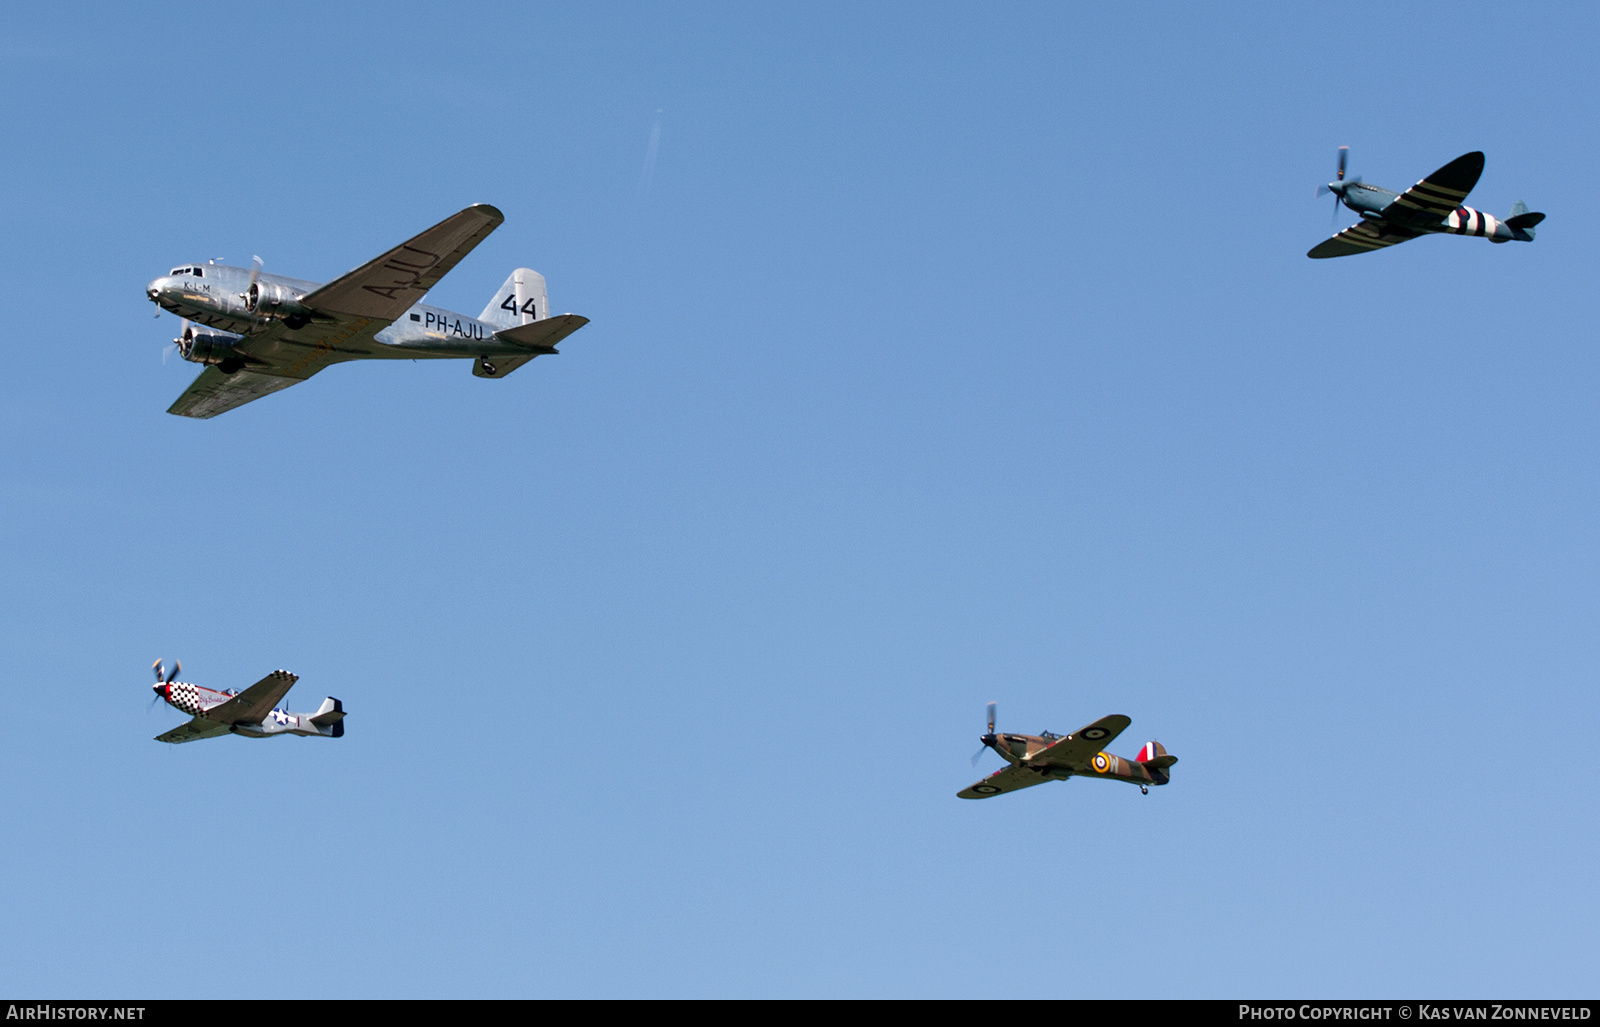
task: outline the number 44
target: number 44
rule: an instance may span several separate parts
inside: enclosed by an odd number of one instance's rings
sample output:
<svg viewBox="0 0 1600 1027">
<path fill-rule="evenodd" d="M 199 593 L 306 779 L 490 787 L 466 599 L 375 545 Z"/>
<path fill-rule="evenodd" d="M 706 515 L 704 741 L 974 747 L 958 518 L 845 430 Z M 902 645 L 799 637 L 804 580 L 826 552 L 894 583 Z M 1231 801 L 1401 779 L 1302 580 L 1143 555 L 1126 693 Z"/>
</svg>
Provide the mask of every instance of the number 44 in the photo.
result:
<svg viewBox="0 0 1600 1027">
<path fill-rule="evenodd" d="M 514 313 L 528 314 L 537 317 L 536 298 L 530 298 L 519 308 L 514 294 L 510 294 L 499 307 Z"/>
</svg>

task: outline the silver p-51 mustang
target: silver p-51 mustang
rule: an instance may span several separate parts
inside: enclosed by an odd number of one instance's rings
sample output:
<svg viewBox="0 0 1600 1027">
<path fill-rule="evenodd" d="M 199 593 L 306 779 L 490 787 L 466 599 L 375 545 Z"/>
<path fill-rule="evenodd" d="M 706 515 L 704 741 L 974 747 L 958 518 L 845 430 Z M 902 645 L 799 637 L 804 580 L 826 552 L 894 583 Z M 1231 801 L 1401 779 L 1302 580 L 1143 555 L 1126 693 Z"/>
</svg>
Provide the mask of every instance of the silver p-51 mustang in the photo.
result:
<svg viewBox="0 0 1600 1027">
<path fill-rule="evenodd" d="M 282 734 L 338 738 L 344 735 L 344 710 L 339 699 L 328 697 L 315 713 L 294 713 L 275 707 L 299 678 L 283 670 L 275 671 L 243 691 L 218 691 L 175 680 L 181 671 L 181 662 L 176 663 L 171 673 L 163 677 L 162 660 L 153 663 L 157 683 L 153 687 L 158 698 L 193 717 L 190 721 L 156 737 L 159 742 L 180 743 L 231 733 L 254 737 L 269 737 Z"/>
<path fill-rule="evenodd" d="M 206 263 L 175 268 L 147 285 L 148 299 L 186 320 L 176 346 L 182 358 L 208 366 L 167 412 L 206 419 L 307 379 L 332 363 L 361 359 L 471 358 L 476 377 L 501 378 L 539 355 L 556 353 L 555 345 L 589 321 L 575 314 L 549 315 L 545 278 L 526 267 L 514 270 L 477 319 L 419 303 L 425 293 L 505 219 L 493 206 L 481 204 L 470 207 L 326 285 L 262 272 L 259 260 L 249 269 Z M 219 331 L 198 331 L 190 321 Z"/>
</svg>

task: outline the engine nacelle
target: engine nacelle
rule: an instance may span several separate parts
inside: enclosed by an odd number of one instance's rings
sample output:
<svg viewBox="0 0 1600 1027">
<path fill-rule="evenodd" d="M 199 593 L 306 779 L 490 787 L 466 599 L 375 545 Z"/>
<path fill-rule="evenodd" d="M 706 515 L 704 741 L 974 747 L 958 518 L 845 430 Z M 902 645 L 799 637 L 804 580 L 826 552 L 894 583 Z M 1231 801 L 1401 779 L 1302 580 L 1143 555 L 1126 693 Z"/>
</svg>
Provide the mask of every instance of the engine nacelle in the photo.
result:
<svg viewBox="0 0 1600 1027">
<path fill-rule="evenodd" d="M 246 310 L 254 316 L 284 320 L 292 328 L 302 327 L 311 320 L 311 310 L 300 303 L 302 295 L 280 284 L 258 281 L 250 285 L 244 296 Z"/>
<path fill-rule="evenodd" d="M 236 370 L 244 366 L 247 358 L 235 347 L 242 337 L 226 333 L 197 333 L 192 326 L 185 330 L 182 336 L 175 340 L 180 356 L 188 361 L 209 365 L 224 365 L 223 370 Z"/>
</svg>

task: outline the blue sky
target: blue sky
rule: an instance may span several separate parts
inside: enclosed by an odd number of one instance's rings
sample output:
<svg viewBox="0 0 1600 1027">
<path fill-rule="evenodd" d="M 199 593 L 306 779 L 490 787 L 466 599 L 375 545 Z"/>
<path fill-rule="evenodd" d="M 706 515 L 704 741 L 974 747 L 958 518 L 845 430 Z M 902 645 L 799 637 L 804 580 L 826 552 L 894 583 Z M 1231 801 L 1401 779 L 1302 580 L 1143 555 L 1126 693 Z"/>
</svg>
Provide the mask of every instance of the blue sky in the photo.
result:
<svg viewBox="0 0 1600 1027">
<path fill-rule="evenodd" d="M 0 419 L 8 728 L 0 753 L 2 989 L 14 994 L 180 996 L 1331 996 L 1592 994 L 1597 980 L 1596 668 L 1600 663 L 1600 363 L 1593 322 L 1598 14 L 1584 7 L 1186 5 L 144 6 L 77 4 L 15 10 L 0 33 L 5 81 Z M 594 319 L 553 358 L 486 382 L 461 362 L 347 365 L 210 422 L 164 414 L 196 368 L 161 356 L 178 323 L 146 302 L 142 285 L 177 264 L 214 257 L 326 281 L 473 201 L 497 204 L 508 220 L 429 296 L 475 314 L 513 266 L 545 272 L 554 307 Z M 1532 246 L 1433 237 L 1358 259 L 1305 260 L 1330 229 L 1330 200 L 1312 198 L 1344 143 L 1366 179 L 1400 189 L 1468 149 L 1489 155 L 1473 204 L 1503 215 L 1518 198 L 1551 215 Z M 1182 760 L 1163 790 L 1076 780 L 982 803 L 956 801 L 990 699 L 1004 729 L 1068 731 L 1112 711 L 1134 718 L 1114 752 L 1157 738 Z M 350 715 L 344 739 L 152 743 L 180 715 L 144 709 L 155 656 L 211 687 L 242 687 L 278 666 L 297 672 L 296 709 L 339 695 Z"/>
</svg>

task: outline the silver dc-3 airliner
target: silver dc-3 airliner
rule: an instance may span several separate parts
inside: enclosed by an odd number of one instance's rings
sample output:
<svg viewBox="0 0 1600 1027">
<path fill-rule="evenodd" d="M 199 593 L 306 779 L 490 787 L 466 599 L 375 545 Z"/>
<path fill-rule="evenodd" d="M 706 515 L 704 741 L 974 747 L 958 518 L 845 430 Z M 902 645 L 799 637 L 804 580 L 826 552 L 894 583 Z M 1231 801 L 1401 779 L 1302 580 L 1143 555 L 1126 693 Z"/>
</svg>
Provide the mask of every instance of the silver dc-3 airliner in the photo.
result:
<svg viewBox="0 0 1600 1027">
<path fill-rule="evenodd" d="M 469 207 L 327 285 L 262 272 L 259 257 L 250 269 L 204 262 L 178 267 L 147 285 L 148 299 L 185 320 L 177 345 L 181 357 L 207 367 L 169 409 L 169 413 L 206 419 L 305 380 L 332 363 L 364 359 L 470 358 L 475 376 L 500 379 L 537 356 L 556 353 L 555 345 L 589 321 L 575 314 L 549 315 L 545 278 L 526 267 L 514 270 L 477 319 L 420 303 L 422 296 L 505 219 L 497 208 L 483 203 Z M 190 321 L 217 331 L 200 331 Z"/>
</svg>

